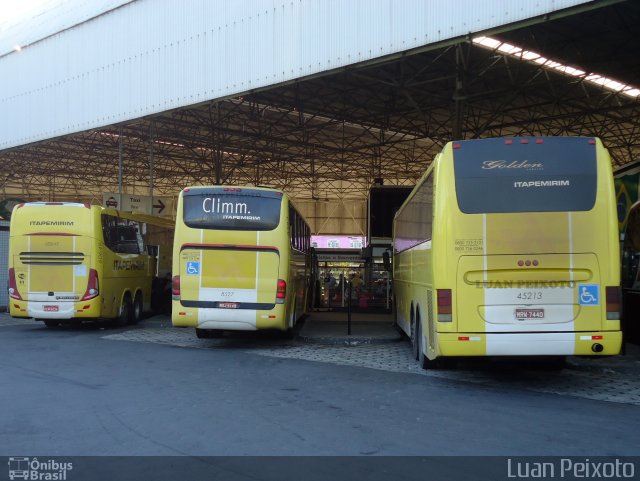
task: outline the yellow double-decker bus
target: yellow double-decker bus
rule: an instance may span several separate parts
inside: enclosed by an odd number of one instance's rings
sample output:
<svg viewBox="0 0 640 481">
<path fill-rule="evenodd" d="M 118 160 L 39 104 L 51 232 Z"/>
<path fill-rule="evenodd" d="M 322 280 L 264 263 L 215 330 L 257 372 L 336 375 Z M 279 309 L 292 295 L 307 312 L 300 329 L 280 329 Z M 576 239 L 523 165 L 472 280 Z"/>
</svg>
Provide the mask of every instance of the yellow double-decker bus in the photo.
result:
<svg viewBox="0 0 640 481">
<path fill-rule="evenodd" d="M 610 157 L 599 139 L 570 137 L 525 137 L 519 138 L 471 140 L 448 143 L 436 157 L 394 219 L 394 248 L 393 277 L 397 323 L 412 340 L 415 356 L 423 367 L 438 366 L 440 358 L 460 356 L 558 356 L 558 360 L 567 355 L 614 355 L 620 353 L 622 338 L 620 323 L 620 263 L 615 198 Z"/>
<path fill-rule="evenodd" d="M 148 253 L 144 240 L 149 224 L 172 232 L 174 222 L 146 215 L 126 213 L 98 206 L 79 203 L 34 202 L 17 205 L 13 210 L 10 226 L 9 257 L 9 296 L 10 314 L 17 318 L 33 318 L 44 321 L 48 327 L 55 327 L 63 323 L 103 319 L 116 319 L 119 325 L 138 322 L 144 310 L 150 309 L 152 283 L 158 272 L 156 252 Z"/>
<path fill-rule="evenodd" d="M 173 256 L 173 292 L 172 321 L 174 326 L 195 328 L 199 338 L 220 337 L 225 330 L 245 330 L 274 329 L 290 333 L 296 323 L 306 311 L 306 298 L 309 282 L 310 256 L 310 229 L 284 192 L 275 189 L 252 187 L 211 186 L 186 188 L 179 194 Z"/>
</svg>

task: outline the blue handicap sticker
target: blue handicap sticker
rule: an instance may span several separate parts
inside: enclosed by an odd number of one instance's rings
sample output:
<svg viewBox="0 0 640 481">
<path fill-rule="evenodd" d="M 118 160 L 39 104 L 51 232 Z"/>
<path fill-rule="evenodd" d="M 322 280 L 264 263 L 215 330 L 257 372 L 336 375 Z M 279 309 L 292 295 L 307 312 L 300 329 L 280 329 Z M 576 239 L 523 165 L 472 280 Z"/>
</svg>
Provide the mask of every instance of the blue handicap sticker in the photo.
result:
<svg viewBox="0 0 640 481">
<path fill-rule="evenodd" d="M 579 294 L 579 305 L 599 305 L 599 284 L 578 284 Z"/>
<path fill-rule="evenodd" d="M 190 275 L 196 275 L 200 274 L 200 262 L 198 261 L 188 261 L 186 265 L 186 273 Z"/>
</svg>

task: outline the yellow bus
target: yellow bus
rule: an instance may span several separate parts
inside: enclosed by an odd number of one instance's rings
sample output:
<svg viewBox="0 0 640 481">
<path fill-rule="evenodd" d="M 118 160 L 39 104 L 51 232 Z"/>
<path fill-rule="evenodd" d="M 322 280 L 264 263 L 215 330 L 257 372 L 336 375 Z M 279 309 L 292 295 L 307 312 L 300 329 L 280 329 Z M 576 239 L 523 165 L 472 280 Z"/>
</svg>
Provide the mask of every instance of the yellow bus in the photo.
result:
<svg viewBox="0 0 640 481">
<path fill-rule="evenodd" d="M 571 137 L 524 137 L 472 140 L 448 143 L 436 157 L 394 219 L 393 281 L 397 324 L 412 339 L 414 355 L 423 367 L 438 367 L 442 358 L 462 356 L 549 356 L 561 361 L 565 355 L 614 355 L 620 352 L 622 340 L 620 324 L 620 261 L 615 198 L 610 156 L 599 139 Z"/>
<path fill-rule="evenodd" d="M 296 323 L 306 311 L 306 294 L 308 290 L 310 262 L 310 228 L 284 192 L 275 189 L 255 187 L 201 186 L 186 188 L 179 194 L 173 256 L 173 292 L 172 321 L 174 326 L 196 328 L 196 335 L 201 338 L 220 337 L 225 330 L 250 331 L 264 329 L 274 329 L 290 333 Z"/>
<path fill-rule="evenodd" d="M 10 226 L 9 257 L 9 300 L 11 316 L 18 318 L 33 318 L 44 321 L 47 327 L 55 327 L 63 323 L 103 319 L 116 319 L 118 325 L 138 322 L 143 311 L 149 308 L 152 297 L 151 286 L 157 274 L 156 256 L 149 254 L 143 238 L 149 223 L 172 231 L 174 222 L 146 215 L 126 213 L 103 207 L 80 203 L 33 202 L 17 205 L 13 210 Z"/>
</svg>

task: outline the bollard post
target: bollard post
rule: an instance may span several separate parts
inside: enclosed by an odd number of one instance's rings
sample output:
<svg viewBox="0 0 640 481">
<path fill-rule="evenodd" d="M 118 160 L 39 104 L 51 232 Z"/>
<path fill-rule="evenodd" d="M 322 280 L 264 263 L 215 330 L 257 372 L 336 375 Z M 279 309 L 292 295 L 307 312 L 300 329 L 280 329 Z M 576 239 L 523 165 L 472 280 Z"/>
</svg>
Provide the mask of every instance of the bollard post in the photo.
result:
<svg viewBox="0 0 640 481">
<path fill-rule="evenodd" d="M 348 310 L 347 308 L 348 320 L 347 327 L 348 335 L 351 335 L 351 302 L 352 288 L 352 284 L 350 281 L 348 284 L 348 304 L 347 302 Z"/>
<path fill-rule="evenodd" d="M 387 311 L 389 309 L 390 297 L 390 281 L 388 276 L 386 279 L 386 307 Z"/>
</svg>

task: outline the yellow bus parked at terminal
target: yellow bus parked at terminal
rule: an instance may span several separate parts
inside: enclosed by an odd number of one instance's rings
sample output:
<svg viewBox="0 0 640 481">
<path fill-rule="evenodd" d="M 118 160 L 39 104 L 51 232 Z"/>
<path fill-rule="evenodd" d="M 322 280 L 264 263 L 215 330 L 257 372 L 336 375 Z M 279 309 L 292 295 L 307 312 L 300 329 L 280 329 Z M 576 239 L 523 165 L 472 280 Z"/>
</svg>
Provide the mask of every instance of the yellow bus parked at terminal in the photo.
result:
<svg viewBox="0 0 640 481">
<path fill-rule="evenodd" d="M 173 291 L 172 321 L 174 326 L 195 328 L 199 338 L 220 337 L 225 330 L 250 331 L 264 329 L 272 329 L 289 332 L 306 311 L 306 296 L 309 284 L 310 253 L 310 229 L 284 192 L 275 189 L 252 187 L 211 186 L 186 188 L 179 194 L 173 256 Z"/>
<path fill-rule="evenodd" d="M 438 366 L 441 358 L 463 356 L 523 356 L 610 355 L 620 354 L 622 339 L 620 320 L 620 262 L 615 197 L 610 156 L 599 139 L 576 137 L 525 137 L 519 138 L 471 140 L 448 143 L 436 157 L 394 219 L 394 244 L 393 275 L 396 322 L 412 340 L 415 357 L 423 367 Z"/>
<path fill-rule="evenodd" d="M 163 228 L 169 231 L 173 229 L 173 221 L 145 215 L 126 213 L 93 205 L 77 203 L 33 202 L 17 205 L 13 210 L 10 227 L 9 254 L 9 303 L 11 316 L 18 318 L 33 318 L 44 321 L 49 328 L 67 322 L 104 319 L 116 319 L 119 325 L 138 322 L 143 311 L 150 308 L 152 283 L 157 274 L 157 257 L 148 253 L 144 240 L 148 224 Z"/>
</svg>

